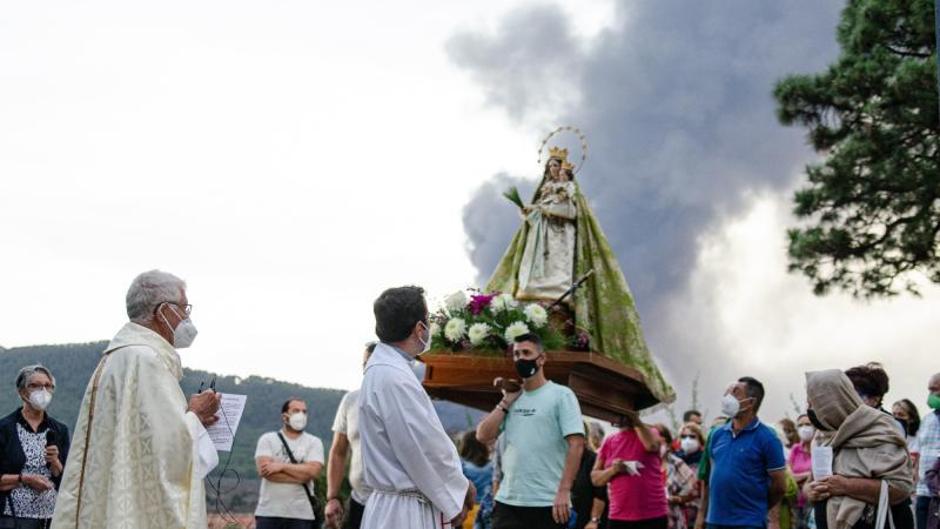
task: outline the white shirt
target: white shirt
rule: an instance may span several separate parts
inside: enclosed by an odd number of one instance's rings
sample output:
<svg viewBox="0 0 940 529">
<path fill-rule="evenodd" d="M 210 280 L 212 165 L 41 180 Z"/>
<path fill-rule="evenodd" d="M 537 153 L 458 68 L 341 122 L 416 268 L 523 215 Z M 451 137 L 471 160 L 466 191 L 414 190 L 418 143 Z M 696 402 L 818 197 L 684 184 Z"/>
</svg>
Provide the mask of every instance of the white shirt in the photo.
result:
<svg viewBox="0 0 940 529">
<path fill-rule="evenodd" d="M 310 502 L 301 484 L 293 483 L 277 483 L 262 478 L 258 504 L 255 512 L 255 516 L 276 517 L 307 520 L 314 520 L 315 518 Z M 285 435 L 285 439 L 297 463 L 324 462 L 324 452 L 322 440 L 304 431 L 299 438 L 293 439 Z M 290 459 L 277 432 L 269 432 L 260 436 L 254 458 L 271 457 L 274 461 L 289 464 Z M 307 484 L 311 494 L 314 494 L 314 480 Z"/>
<path fill-rule="evenodd" d="M 350 461 L 349 480 L 352 490 L 352 499 L 364 506 L 369 496 L 370 491 L 363 481 L 362 455 L 360 449 L 359 414 L 359 400 L 360 390 L 355 390 L 347 393 L 342 399 L 337 410 L 332 429 L 334 433 L 346 434 L 349 444 L 351 456 Z"/>
<path fill-rule="evenodd" d="M 388 345 L 379 343 L 367 365 L 360 397 L 360 427 L 364 480 L 372 490 L 365 511 L 362 524 L 363 529 L 397 528 L 430 529 L 449 525 L 449 521 L 460 513 L 469 484 L 463 473 L 456 447 L 444 430 L 429 397 L 413 373 L 406 359 Z"/>
</svg>

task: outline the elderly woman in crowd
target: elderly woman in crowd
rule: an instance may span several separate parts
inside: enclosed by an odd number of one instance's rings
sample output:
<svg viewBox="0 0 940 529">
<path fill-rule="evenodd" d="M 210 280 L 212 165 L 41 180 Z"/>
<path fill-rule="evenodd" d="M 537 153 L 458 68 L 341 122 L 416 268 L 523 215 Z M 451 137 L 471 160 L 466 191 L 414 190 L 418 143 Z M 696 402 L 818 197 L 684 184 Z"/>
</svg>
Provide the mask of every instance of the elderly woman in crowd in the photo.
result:
<svg viewBox="0 0 940 529">
<path fill-rule="evenodd" d="M 704 449 L 706 440 L 700 425 L 694 422 L 687 422 L 680 431 L 680 449 L 676 454 L 692 471 L 696 476 L 696 498 L 701 497 L 701 486 L 699 482 L 699 466 L 703 461 Z M 681 507 L 689 527 L 694 526 L 698 513 L 698 501 L 688 501 Z"/>
<path fill-rule="evenodd" d="M 896 529 L 912 529 L 914 524 L 910 499 L 913 488 L 913 478 L 906 442 L 892 417 L 864 403 L 846 375 L 837 369 L 807 373 L 808 418 L 819 431 L 815 443 L 819 446 L 831 448 L 833 452 L 832 475 L 808 483 L 805 488 L 808 499 L 813 502 L 817 527 L 823 529 L 874 528 L 882 483 L 887 483 L 890 512 Z"/>
<path fill-rule="evenodd" d="M 21 369 L 16 379 L 16 389 L 24 405 L 0 421 L 0 501 L 0 527 L 13 527 L 25 529 L 38 529 L 48 527 L 55 505 L 58 487 L 69 448 L 69 431 L 64 424 L 55 420 L 46 413 L 55 389 L 55 379 L 48 369 L 38 364 Z"/>
<path fill-rule="evenodd" d="M 679 450 L 675 453 L 696 473 L 703 457 L 705 442 L 705 436 L 700 426 L 693 422 L 688 422 L 680 429 L 679 436 L 680 437 Z"/>
</svg>

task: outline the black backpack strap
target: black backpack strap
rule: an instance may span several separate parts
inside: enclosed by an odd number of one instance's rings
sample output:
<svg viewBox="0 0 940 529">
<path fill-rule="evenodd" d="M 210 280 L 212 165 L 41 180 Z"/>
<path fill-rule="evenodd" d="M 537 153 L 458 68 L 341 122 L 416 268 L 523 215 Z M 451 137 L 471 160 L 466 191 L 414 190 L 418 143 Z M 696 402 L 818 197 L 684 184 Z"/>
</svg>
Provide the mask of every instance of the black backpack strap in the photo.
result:
<svg viewBox="0 0 940 529">
<path fill-rule="evenodd" d="M 302 483 L 301 485 L 305 492 L 311 505 L 315 517 L 318 510 L 317 499 L 311 492 L 308 486 L 308 483 Z M 294 456 L 285 438 L 279 430 L 277 434 L 281 442 L 287 453 L 289 459 L 292 464 L 298 464 L 298 462 Z"/>
</svg>

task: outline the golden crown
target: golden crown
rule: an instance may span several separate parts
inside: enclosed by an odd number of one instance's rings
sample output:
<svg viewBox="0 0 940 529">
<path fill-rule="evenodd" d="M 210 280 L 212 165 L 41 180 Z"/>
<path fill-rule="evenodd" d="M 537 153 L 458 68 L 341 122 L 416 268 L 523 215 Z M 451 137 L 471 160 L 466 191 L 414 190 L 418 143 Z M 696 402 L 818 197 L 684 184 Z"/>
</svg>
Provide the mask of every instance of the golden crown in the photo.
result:
<svg viewBox="0 0 940 529">
<path fill-rule="evenodd" d="M 563 161 L 567 161 L 568 152 L 567 148 L 550 147 L 549 152 L 549 158 L 555 158 L 559 159 Z"/>
<path fill-rule="evenodd" d="M 571 163 L 563 159 L 562 164 L 562 169 L 569 171 L 573 171 L 574 167 L 575 168 L 574 164 Z"/>
</svg>

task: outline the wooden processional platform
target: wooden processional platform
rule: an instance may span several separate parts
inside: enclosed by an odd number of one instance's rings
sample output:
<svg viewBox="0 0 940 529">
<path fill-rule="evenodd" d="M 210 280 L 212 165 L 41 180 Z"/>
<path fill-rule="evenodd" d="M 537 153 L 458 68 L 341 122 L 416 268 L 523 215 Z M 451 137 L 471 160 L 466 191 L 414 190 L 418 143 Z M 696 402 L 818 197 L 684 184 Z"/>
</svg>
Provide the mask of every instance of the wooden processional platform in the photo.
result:
<svg viewBox="0 0 940 529">
<path fill-rule="evenodd" d="M 546 353 L 545 373 L 547 378 L 572 389 L 578 398 L 583 415 L 616 423 L 628 411 L 638 411 L 658 403 L 645 385 L 639 372 L 594 352 L 555 351 Z M 504 356 L 486 356 L 456 353 L 437 353 L 431 351 L 418 358 L 427 365 L 423 385 L 432 397 L 454 402 L 486 411 L 491 410 L 500 401 L 501 393 L 492 385 L 495 377 L 519 379 L 511 360 Z"/>
</svg>

